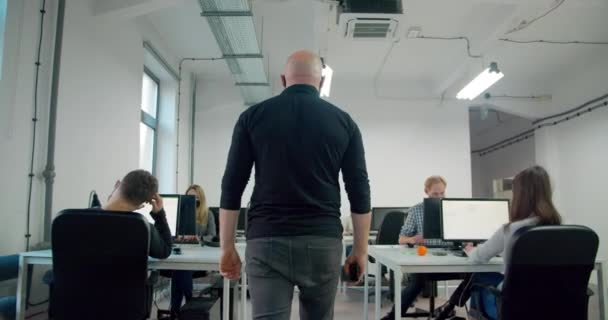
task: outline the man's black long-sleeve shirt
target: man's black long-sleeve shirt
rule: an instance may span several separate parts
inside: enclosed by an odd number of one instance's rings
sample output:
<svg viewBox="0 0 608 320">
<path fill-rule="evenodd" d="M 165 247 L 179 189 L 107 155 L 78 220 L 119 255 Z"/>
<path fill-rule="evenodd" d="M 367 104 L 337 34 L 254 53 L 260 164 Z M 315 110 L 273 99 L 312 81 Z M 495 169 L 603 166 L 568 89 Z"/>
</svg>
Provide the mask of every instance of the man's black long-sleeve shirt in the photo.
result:
<svg viewBox="0 0 608 320">
<path fill-rule="evenodd" d="M 242 113 L 235 126 L 222 185 L 221 208 L 235 210 L 240 208 L 242 194 L 251 174 L 251 168 L 255 164 L 255 185 L 248 214 L 247 238 L 280 236 L 315 235 L 341 238 L 339 173 L 341 169 L 353 213 L 368 213 L 370 209 L 370 187 L 366 168 L 362 138 L 358 127 L 348 114 L 321 98 L 316 88 L 308 85 L 293 85 L 284 90 L 282 94 L 251 107 Z"/>
<path fill-rule="evenodd" d="M 150 239 L 149 256 L 155 258 L 164 259 L 170 256 L 172 249 L 172 238 L 170 229 L 166 218 L 166 214 L 163 208 L 158 213 L 150 212 L 151 216 L 155 222 L 154 225 L 150 225 Z"/>
</svg>

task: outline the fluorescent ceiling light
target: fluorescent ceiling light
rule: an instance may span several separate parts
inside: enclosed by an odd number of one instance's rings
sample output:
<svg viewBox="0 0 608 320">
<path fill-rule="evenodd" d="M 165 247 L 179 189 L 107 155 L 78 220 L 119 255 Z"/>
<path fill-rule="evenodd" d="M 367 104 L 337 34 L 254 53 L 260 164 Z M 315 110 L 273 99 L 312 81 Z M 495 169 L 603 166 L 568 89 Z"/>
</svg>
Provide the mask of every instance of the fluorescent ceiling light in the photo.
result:
<svg viewBox="0 0 608 320">
<path fill-rule="evenodd" d="M 322 70 L 322 75 L 324 78 L 323 85 L 320 91 L 320 96 L 323 97 L 329 97 L 330 95 L 331 84 L 333 75 L 333 69 L 327 65 L 326 64 Z"/>
<path fill-rule="evenodd" d="M 501 79 L 505 75 L 499 71 L 496 63 L 492 62 L 489 67 L 482 72 L 474 79 L 461 90 L 457 95 L 457 99 L 464 99 L 473 100 L 488 88 Z"/>
</svg>

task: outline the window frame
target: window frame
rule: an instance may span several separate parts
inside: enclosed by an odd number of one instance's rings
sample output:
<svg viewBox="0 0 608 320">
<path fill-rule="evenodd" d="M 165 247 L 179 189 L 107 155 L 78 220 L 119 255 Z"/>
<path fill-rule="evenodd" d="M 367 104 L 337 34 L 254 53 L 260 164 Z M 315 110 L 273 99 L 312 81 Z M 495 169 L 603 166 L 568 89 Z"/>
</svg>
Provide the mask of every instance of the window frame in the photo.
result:
<svg viewBox="0 0 608 320">
<path fill-rule="evenodd" d="M 150 128 L 154 131 L 153 137 L 152 152 L 152 174 L 155 175 L 156 173 L 157 148 L 158 130 L 158 120 L 160 105 L 160 93 L 161 87 L 159 78 L 155 76 L 153 72 L 144 65 L 144 74 L 148 76 L 155 82 L 157 86 L 156 101 L 156 113 L 154 118 L 148 113 L 144 111 L 140 103 L 140 124 L 144 124 Z M 143 83 L 142 85 L 142 91 L 143 89 Z"/>
</svg>

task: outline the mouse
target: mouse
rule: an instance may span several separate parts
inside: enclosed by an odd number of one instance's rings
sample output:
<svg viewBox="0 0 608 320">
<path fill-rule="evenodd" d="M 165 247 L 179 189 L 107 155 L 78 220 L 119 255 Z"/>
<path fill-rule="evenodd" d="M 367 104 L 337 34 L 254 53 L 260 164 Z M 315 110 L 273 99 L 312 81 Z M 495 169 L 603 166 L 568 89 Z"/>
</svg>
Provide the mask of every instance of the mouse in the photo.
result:
<svg viewBox="0 0 608 320">
<path fill-rule="evenodd" d="M 173 253 L 177 255 L 181 255 L 182 252 L 180 247 L 174 247 L 172 251 L 173 251 Z"/>
</svg>

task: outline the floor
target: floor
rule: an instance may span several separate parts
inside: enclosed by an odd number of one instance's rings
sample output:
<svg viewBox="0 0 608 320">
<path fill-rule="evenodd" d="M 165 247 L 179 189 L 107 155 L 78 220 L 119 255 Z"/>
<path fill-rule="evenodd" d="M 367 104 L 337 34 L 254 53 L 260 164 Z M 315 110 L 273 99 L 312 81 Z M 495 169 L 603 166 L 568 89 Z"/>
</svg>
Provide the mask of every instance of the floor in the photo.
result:
<svg viewBox="0 0 608 320">
<path fill-rule="evenodd" d="M 363 319 L 363 297 L 361 288 L 349 288 L 344 293 L 338 292 L 336 297 L 334 319 L 339 320 Z M 46 305 L 28 309 L 29 320 L 43 320 L 48 318 L 46 314 Z M 589 305 L 589 320 L 599 320 L 597 295 L 591 298 Z M 169 294 L 167 289 L 157 293 L 157 306 L 167 310 Z M 292 307 L 291 319 L 295 320 L 299 319 L 299 306 L 296 292 Z M 211 311 L 211 319 L 215 320 L 219 320 L 219 304 L 216 304 Z M 428 299 L 419 298 L 415 306 L 425 309 L 428 307 Z M 388 302 L 384 302 L 381 310 L 381 316 L 385 315 L 390 309 L 392 305 Z M 373 298 L 370 301 L 369 308 L 368 319 L 374 319 L 374 307 Z M 436 305 L 441 305 L 446 299 L 441 296 L 436 299 Z M 465 317 L 464 309 L 457 310 L 457 316 Z M 440 289 L 438 294 L 445 295 L 444 291 Z M 155 311 L 152 312 L 155 316 Z"/>
</svg>

